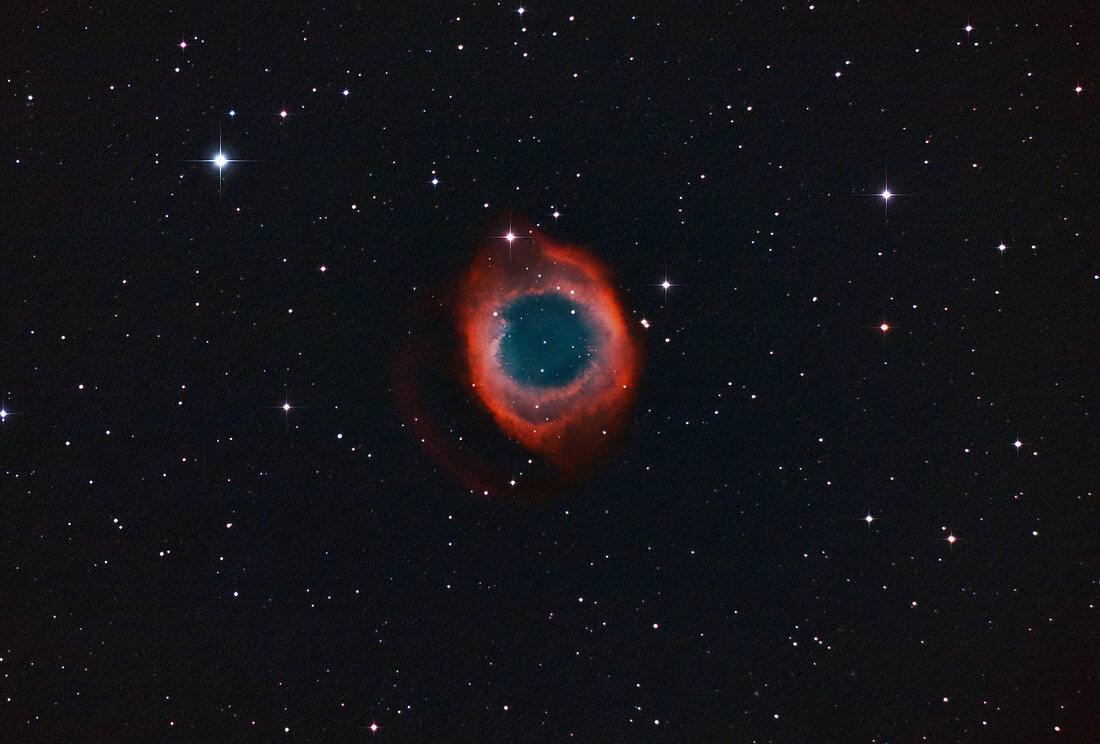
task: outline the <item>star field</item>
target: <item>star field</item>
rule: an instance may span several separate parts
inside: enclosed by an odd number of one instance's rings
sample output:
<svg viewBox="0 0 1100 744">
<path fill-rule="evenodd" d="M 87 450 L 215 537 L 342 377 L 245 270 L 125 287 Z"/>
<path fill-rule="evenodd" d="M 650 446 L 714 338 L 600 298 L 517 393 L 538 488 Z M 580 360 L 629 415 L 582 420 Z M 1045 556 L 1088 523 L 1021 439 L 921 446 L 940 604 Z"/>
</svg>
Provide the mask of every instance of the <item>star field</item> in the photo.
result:
<svg viewBox="0 0 1100 744">
<path fill-rule="evenodd" d="M 1088 2 L 972 7 L 902 3 L 774 3 L 665 6 L 457 3 L 436 10 L 404 5 L 177 5 L 142 3 L 37 7 L 12 17 L 2 85 L 6 208 L 0 283 L 0 735 L 3 741 L 326 742 L 1086 742 L 1100 740 L 1100 592 L 1096 333 L 1100 266 L 1096 229 L 1097 27 Z M 451 365 L 446 307 L 480 243 L 492 242 L 501 262 L 522 261 L 529 225 L 558 243 L 584 246 L 609 267 L 644 360 L 624 439 L 589 477 L 536 504 L 509 497 L 543 477 L 537 455 L 499 432 Z M 590 333 L 561 302 L 510 305 L 509 370 L 542 386 L 574 379 L 592 357 Z M 502 493 L 464 482 L 456 460 L 495 469 Z"/>
</svg>

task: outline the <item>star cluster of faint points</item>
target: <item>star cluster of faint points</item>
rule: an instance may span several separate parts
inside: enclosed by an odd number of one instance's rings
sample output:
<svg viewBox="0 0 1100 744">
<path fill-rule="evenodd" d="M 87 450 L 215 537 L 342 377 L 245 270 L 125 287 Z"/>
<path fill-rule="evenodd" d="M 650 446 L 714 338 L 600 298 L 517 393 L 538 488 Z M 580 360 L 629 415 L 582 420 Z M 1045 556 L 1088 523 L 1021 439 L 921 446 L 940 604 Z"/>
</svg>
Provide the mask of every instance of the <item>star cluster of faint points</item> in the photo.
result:
<svg viewBox="0 0 1100 744">
<path fill-rule="evenodd" d="M 246 161 L 231 157 L 225 150 L 220 135 L 217 151 L 210 157 L 197 162 L 209 163 L 218 171 L 220 193 L 226 168 L 234 164 Z M 884 182 L 882 190 L 873 194 L 882 200 L 884 217 L 888 215 L 890 202 L 901 194 L 891 188 L 888 182 Z M 680 285 L 672 283 L 666 272 L 661 281 L 653 285 L 662 291 L 662 306 L 667 308 L 669 291 Z M 868 510 L 866 514 L 860 518 L 869 530 L 880 518 Z M 285 400 L 279 407 L 284 413 L 284 422 L 289 421 L 290 412 L 298 407 Z M 502 237 L 508 244 L 509 250 L 519 237 L 510 229 Z M 440 186 L 441 180 L 436 170 L 431 170 L 429 182 L 433 189 Z M 941 529 L 948 533 L 943 539 L 952 546 L 958 539 L 953 532 L 945 527 Z M 884 336 L 894 328 L 884 319 L 877 327 Z M 648 318 L 644 317 L 639 321 L 643 328 L 650 329 L 652 324 Z M 1002 256 L 1007 249 L 1006 243 L 1002 242 L 995 247 Z M 0 408 L 0 422 L 4 421 L 10 413 L 5 408 Z M 1023 443 L 1018 438 L 1010 444 L 1018 451 L 1023 447 Z M 280 119 L 287 119 L 288 113 L 285 108 L 276 113 Z M 554 208 L 550 215 L 557 221 L 561 216 L 561 212 Z M 968 23 L 964 29 L 968 37 L 975 29 Z M 179 44 L 180 50 L 186 50 L 188 42 L 182 40 Z M 527 10 L 521 6 L 515 10 L 521 17 Z M 344 89 L 341 94 L 346 98 L 350 90 Z M 229 117 L 236 116 L 236 110 L 230 110 Z M 379 728 L 373 723 L 370 727 L 372 732 Z M 1078 95 L 1083 91 L 1079 85 L 1075 90 Z M 320 271 L 325 272 L 327 267 L 321 266 Z M 834 75 L 839 78 L 841 74 L 838 70 Z M 672 339 L 666 338 L 666 343 Z"/>
<path fill-rule="evenodd" d="M 195 162 L 208 163 L 218 170 L 220 193 L 225 169 L 231 165 L 248 161 L 229 157 L 223 145 L 220 133 L 218 147 L 212 156 Z M 891 200 L 900 195 L 891 189 L 888 183 L 884 183 L 882 190 L 875 195 L 882 199 L 885 215 Z M 667 307 L 669 291 L 678 285 L 672 282 L 666 273 L 661 281 L 653 286 L 659 287 L 663 294 L 663 306 Z M 284 412 L 284 423 L 289 422 L 289 414 L 295 407 L 285 398 L 283 404 L 278 407 Z M 869 511 L 861 519 L 869 528 L 879 519 Z M 503 237 L 510 247 L 519 237 L 510 229 Z M 432 170 L 430 182 L 432 187 L 437 187 L 441 182 L 436 171 Z M 0 424 L 7 420 L 10 414 L 6 407 L 0 407 Z M 884 320 L 878 327 L 884 336 L 893 328 Z M 653 324 L 644 316 L 639 322 L 646 330 Z M 950 532 L 944 539 L 950 544 L 954 544 L 958 538 Z M 1007 250 L 1006 243 L 1000 242 L 995 249 L 1002 254 Z M 288 113 L 285 108 L 276 113 L 279 118 L 286 120 Z M 555 208 L 550 214 L 556 221 L 562 216 L 560 211 Z M 1011 444 L 1019 451 L 1024 444 L 1018 439 Z M 179 46 L 182 51 L 188 46 L 186 41 L 180 41 Z M 231 117 L 236 116 L 236 110 L 230 110 L 227 114 Z M 349 96 L 349 91 L 345 89 L 341 92 L 344 97 Z M 526 10 L 521 7 L 517 11 L 521 16 Z M 968 24 L 965 29 L 968 34 L 973 30 Z M 320 272 L 325 272 L 327 267 L 321 265 Z M 1079 85 L 1075 92 L 1080 93 L 1082 89 Z M 372 730 L 376 730 L 376 726 L 372 725 Z"/>
</svg>

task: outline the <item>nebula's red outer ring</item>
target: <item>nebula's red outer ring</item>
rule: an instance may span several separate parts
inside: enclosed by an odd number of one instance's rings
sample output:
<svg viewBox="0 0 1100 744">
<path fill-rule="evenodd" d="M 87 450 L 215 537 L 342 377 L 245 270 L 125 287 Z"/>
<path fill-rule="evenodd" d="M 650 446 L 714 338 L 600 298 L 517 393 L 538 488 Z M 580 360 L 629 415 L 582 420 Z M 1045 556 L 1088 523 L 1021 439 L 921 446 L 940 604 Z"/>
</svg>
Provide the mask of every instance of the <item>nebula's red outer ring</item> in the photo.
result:
<svg viewBox="0 0 1100 744">
<path fill-rule="evenodd" d="M 459 327 L 468 368 L 468 382 L 479 400 L 506 434 L 561 469 L 571 471 L 588 465 L 603 454 L 621 428 L 636 392 L 640 351 L 614 287 L 609 269 L 584 249 L 557 244 L 535 231 L 514 241 L 510 251 L 499 243 L 482 251 L 464 277 L 460 289 Z M 553 293 L 564 296 L 580 309 L 591 332 L 591 356 L 588 365 L 572 381 L 559 387 L 528 386 L 514 380 L 505 370 L 499 351 L 505 332 L 504 309 L 521 297 Z"/>
</svg>

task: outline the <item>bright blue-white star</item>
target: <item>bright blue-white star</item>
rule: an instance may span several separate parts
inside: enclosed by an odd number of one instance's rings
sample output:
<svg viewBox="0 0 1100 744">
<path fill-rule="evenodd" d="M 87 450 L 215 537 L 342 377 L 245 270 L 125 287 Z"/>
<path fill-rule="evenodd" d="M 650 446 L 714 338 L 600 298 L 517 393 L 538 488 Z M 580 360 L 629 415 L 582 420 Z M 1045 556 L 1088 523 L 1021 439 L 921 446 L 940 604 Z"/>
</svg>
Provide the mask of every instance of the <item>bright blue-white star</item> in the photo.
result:
<svg viewBox="0 0 1100 744">
<path fill-rule="evenodd" d="M 213 164 L 218 169 L 219 183 L 219 194 L 221 193 L 222 187 L 222 174 L 227 165 L 231 163 L 238 162 L 227 157 L 219 147 L 219 151 L 212 158 L 207 161 Z"/>
<path fill-rule="evenodd" d="M 208 163 L 218 170 L 219 195 L 222 190 L 223 177 L 225 169 L 231 164 L 238 163 L 251 162 L 252 161 L 230 158 L 223 148 L 221 134 L 219 130 L 219 138 L 217 150 L 210 157 L 199 160 L 193 160 L 188 162 Z M 230 116 L 234 115 L 235 111 L 230 111 Z"/>
</svg>

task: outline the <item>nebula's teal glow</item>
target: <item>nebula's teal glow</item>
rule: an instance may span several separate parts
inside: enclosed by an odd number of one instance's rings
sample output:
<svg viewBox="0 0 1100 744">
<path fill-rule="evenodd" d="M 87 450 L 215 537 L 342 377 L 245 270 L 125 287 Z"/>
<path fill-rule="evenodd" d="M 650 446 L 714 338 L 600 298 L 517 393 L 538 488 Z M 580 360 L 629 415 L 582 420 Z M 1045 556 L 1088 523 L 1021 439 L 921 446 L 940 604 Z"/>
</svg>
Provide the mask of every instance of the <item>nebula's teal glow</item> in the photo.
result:
<svg viewBox="0 0 1100 744">
<path fill-rule="evenodd" d="M 570 300 L 558 294 L 535 294 L 518 299 L 504 310 L 505 333 L 501 341 L 500 352 L 501 363 L 508 375 L 521 384 L 540 387 L 554 387 L 569 384 L 588 366 L 591 355 L 591 333 L 583 318 L 581 310 Z"/>
</svg>

